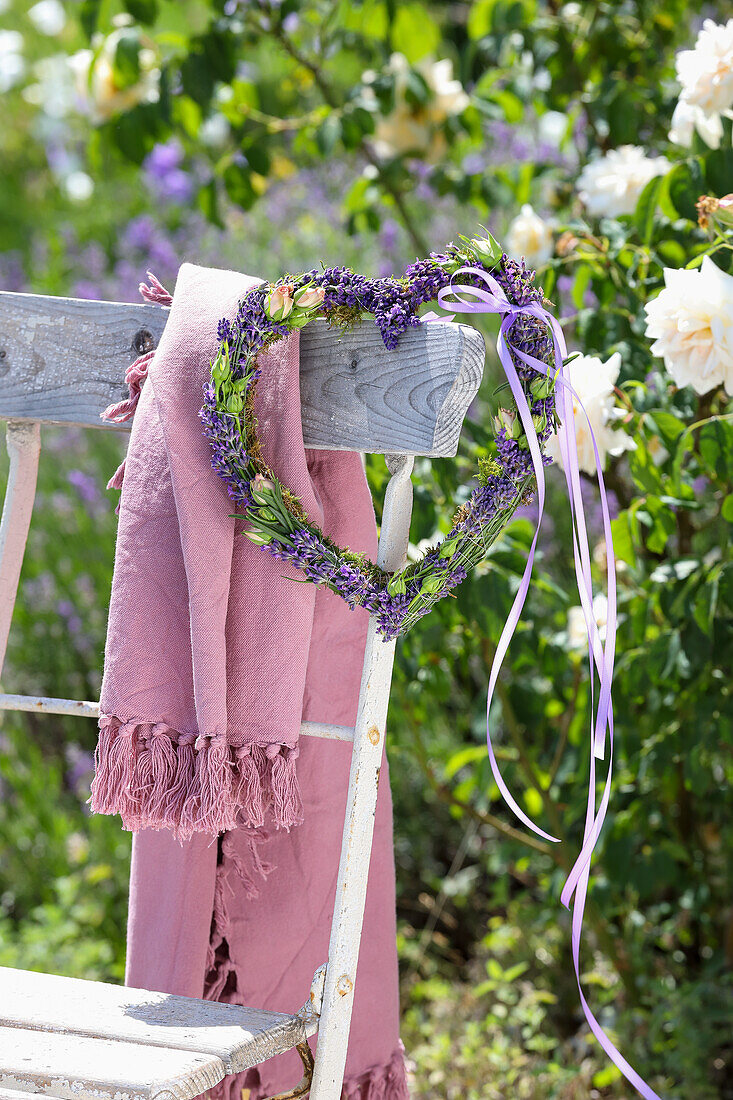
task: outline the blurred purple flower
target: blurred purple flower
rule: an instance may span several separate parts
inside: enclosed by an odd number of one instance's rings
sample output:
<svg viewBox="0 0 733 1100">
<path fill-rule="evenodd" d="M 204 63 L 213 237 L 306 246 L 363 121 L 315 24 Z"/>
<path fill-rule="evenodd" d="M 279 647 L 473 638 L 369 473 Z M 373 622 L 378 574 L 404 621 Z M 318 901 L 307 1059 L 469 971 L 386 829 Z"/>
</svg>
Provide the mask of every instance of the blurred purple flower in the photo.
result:
<svg viewBox="0 0 733 1100">
<path fill-rule="evenodd" d="M 174 139 L 166 143 L 157 144 L 143 162 L 143 167 L 154 190 L 160 198 L 173 202 L 186 203 L 193 195 L 193 186 L 190 176 L 180 167 L 183 159 L 183 150 L 179 142 Z"/>
<path fill-rule="evenodd" d="M 89 794 L 89 789 L 94 772 L 94 758 L 93 753 L 72 742 L 65 746 L 64 753 L 66 759 L 67 769 L 65 778 L 68 786 L 77 796 L 85 801 Z"/>
<path fill-rule="evenodd" d="M 394 219 L 388 218 L 382 224 L 379 235 L 379 242 L 382 248 L 386 251 L 390 251 L 394 249 L 398 242 L 399 236 L 399 228 L 398 224 Z"/>
<path fill-rule="evenodd" d="M 71 634 L 78 634 L 81 630 L 83 626 L 82 620 L 76 612 L 76 607 L 70 600 L 63 599 L 57 602 L 56 609 L 57 613 L 65 620 L 67 628 Z"/>
<path fill-rule="evenodd" d="M 18 292 L 26 288 L 26 279 L 20 252 L 10 251 L 0 254 L 0 289 L 7 291 Z"/>
<path fill-rule="evenodd" d="M 95 504 L 99 502 L 101 495 L 97 481 L 89 475 L 78 469 L 74 469 L 68 472 L 67 479 L 69 482 L 77 491 L 82 500 L 91 504 Z"/>
<path fill-rule="evenodd" d="M 123 233 L 122 238 L 123 249 L 128 249 L 144 251 L 148 250 L 156 233 L 155 223 L 150 215 L 142 215 L 131 219 Z"/>
<path fill-rule="evenodd" d="M 465 156 L 461 166 L 463 171 L 468 175 L 474 175 L 482 173 L 486 167 L 486 162 L 484 157 L 480 153 L 472 152 Z"/>
<path fill-rule="evenodd" d="M 74 283 L 72 290 L 72 296 L 76 298 L 90 300 L 104 300 L 104 295 L 100 286 L 96 283 L 87 279 L 81 279 Z"/>
<path fill-rule="evenodd" d="M 169 142 L 156 144 L 143 163 L 144 170 L 154 179 L 163 180 L 172 171 L 178 168 L 183 158 L 183 151 L 179 143 L 175 139 Z"/>
</svg>

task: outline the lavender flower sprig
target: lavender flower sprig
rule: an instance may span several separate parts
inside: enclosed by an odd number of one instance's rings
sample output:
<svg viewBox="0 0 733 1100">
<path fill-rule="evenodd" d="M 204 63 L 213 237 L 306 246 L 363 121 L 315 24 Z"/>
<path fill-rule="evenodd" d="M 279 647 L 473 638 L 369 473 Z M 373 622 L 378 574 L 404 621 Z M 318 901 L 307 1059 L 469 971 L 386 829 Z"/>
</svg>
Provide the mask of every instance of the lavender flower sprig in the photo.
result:
<svg viewBox="0 0 733 1100">
<path fill-rule="evenodd" d="M 387 574 L 364 557 L 337 546 L 308 518 L 297 498 L 281 483 L 262 458 L 252 400 L 259 375 L 256 356 L 269 345 L 318 316 L 343 329 L 361 321 L 363 314 L 372 313 L 386 348 L 395 349 L 402 333 L 420 322 L 418 308 L 436 298 L 458 268 L 469 266 L 490 272 L 515 306 L 543 302 L 542 291 L 533 284 L 534 273 L 507 257 L 488 233 L 485 238 L 460 238 L 461 243 L 409 265 L 402 278 L 370 279 L 343 267 L 316 269 L 251 289 L 241 301 L 234 320 L 223 319 L 218 326 L 219 346 L 199 416 L 212 451 L 212 467 L 226 484 L 228 494 L 249 520 L 248 537 L 265 551 L 301 570 L 306 581 L 330 587 L 352 607 L 363 606 L 374 616 L 385 641 L 403 633 L 466 578 L 504 528 L 518 505 L 530 499 L 534 473 L 527 440 L 515 409 L 501 410 L 496 422 L 495 458 L 480 460 L 476 485 L 466 503 L 456 511 L 446 539 L 398 574 Z M 553 383 L 516 356 L 515 366 L 525 392 L 541 449 L 546 443 L 556 422 Z M 534 317 L 520 314 L 511 327 L 511 346 L 551 366 L 554 362 L 554 345 L 546 324 Z M 463 283 L 481 285 L 477 276 L 461 275 Z"/>
</svg>

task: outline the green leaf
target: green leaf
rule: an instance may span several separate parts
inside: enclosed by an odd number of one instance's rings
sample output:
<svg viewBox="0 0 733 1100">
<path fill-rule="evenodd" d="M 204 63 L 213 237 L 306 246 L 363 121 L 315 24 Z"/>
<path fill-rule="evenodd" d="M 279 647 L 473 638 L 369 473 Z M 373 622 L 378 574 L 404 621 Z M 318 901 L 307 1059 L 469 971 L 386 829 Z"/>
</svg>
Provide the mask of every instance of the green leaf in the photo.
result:
<svg viewBox="0 0 733 1100">
<path fill-rule="evenodd" d="M 145 25 L 152 25 L 155 21 L 159 12 L 158 0 L 125 0 L 124 6 L 129 13 L 136 21 Z"/>
<path fill-rule="evenodd" d="M 419 3 L 400 3 L 391 28 L 391 42 L 393 49 L 404 54 L 410 64 L 418 61 L 437 50 L 441 43 L 441 31 L 424 5 Z"/>
<path fill-rule="evenodd" d="M 477 39 L 489 34 L 491 30 L 493 10 L 498 0 L 478 0 L 469 6 L 469 10 L 467 26 L 469 37 L 473 39 Z"/>
<path fill-rule="evenodd" d="M 733 523 L 733 493 L 727 495 L 722 504 L 721 509 L 721 516 L 728 522 Z"/>
<path fill-rule="evenodd" d="M 197 198 L 198 205 L 204 215 L 209 222 L 222 229 L 224 228 L 224 224 L 220 216 L 218 206 L 218 192 L 216 180 L 212 179 L 199 190 Z"/>
<path fill-rule="evenodd" d="M 246 210 L 251 208 L 256 200 L 257 195 L 252 185 L 249 169 L 242 165 L 235 163 L 230 163 L 223 172 L 223 179 L 224 185 L 228 195 L 235 204 Z"/>
<path fill-rule="evenodd" d="M 725 483 L 733 476 L 733 422 L 717 418 L 710 423 L 706 424 L 700 429 L 698 442 L 700 454 L 710 476 L 718 478 Z"/>
<path fill-rule="evenodd" d="M 137 33 L 132 30 L 122 34 L 116 46 L 113 68 L 116 87 L 120 89 L 131 87 L 138 83 L 141 74 L 140 57 L 140 41 Z"/>
<path fill-rule="evenodd" d="M 712 151 L 704 157 L 704 167 L 707 190 L 719 198 L 730 193 L 733 188 L 733 148 L 722 145 L 719 149 Z"/>
<path fill-rule="evenodd" d="M 643 243 L 648 245 L 652 241 L 655 214 L 658 206 L 660 194 L 664 186 L 664 176 L 656 176 L 644 188 L 639 198 L 634 215 L 634 224 Z"/>
<path fill-rule="evenodd" d="M 700 159 L 695 159 L 678 165 L 665 177 L 667 193 L 672 206 L 677 215 L 693 222 L 697 221 L 696 203 L 705 188 Z"/>
<path fill-rule="evenodd" d="M 611 522 L 613 545 L 616 558 L 632 566 L 636 566 L 636 555 L 632 533 L 632 523 L 636 524 L 633 518 L 628 512 L 623 512 Z"/>
<path fill-rule="evenodd" d="M 327 157 L 331 155 L 337 143 L 341 136 L 341 125 L 339 116 L 334 112 L 326 117 L 316 131 L 315 136 L 315 140 L 319 151 L 323 157 Z"/>
</svg>

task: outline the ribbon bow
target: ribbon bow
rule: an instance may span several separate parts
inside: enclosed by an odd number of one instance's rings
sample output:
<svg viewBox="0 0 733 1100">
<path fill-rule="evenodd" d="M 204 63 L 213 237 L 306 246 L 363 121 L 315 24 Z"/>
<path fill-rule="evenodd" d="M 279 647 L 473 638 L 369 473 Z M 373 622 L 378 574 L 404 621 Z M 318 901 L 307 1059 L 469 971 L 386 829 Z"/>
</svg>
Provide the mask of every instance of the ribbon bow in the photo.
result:
<svg viewBox="0 0 733 1100">
<path fill-rule="evenodd" d="M 541 449 L 526 396 L 514 364 L 513 356 L 554 382 L 561 425 L 558 434 L 572 521 L 574 566 L 582 611 L 587 630 L 592 692 L 594 697 L 594 668 L 599 677 L 598 702 L 590 732 L 591 742 L 587 807 L 582 847 L 561 891 L 561 902 L 569 910 L 572 901 L 572 958 L 581 1003 L 588 1024 L 608 1056 L 646 1100 L 662 1099 L 634 1070 L 604 1032 L 585 999 L 580 978 L 580 944 L 592 856 L 606 815 L 610 796 L 613 756 L 613 712 L 611 695 L 617 626 L 616 575 L 609 508 L 597 443 L 586 410 L 564 372 L 567 349 L 560 323 L 537 300 L 520 306 L 509 301 L 501 285 L 484 269 L 466 266 L 455 271 L 450 284 L 439 291 L 438 300 L 443 309 L 452 311 L 447 319 L 452 320 L 457 313 L 495 313 L 502 316 L 496 349 L 515 401 L 528 443 L 537 485 L 538 509 L 537 525 L 523 576 L 498 644 L 490 672 L 487 700 L 487 746 L 493 776 L 505 801 L 524 824 L 545 840 L 556 843 L 560 840 L 539 827 L 517 804 L 501 774 L 493 747 L 490 724 L 490 709 L 499 673 L 527 597 L 544 508 L 546 491 Z M 573 401 L 586 419 L 595 457 L 606 547 L 608 608 L 605 640 L 601 636 L 594 614 L 590 555 L 584 506 L 581 493 Z M 549 328 L 553 340 L 555 360 L 554 369 L 511 343 L 511 329 L 519 316 L 532 316 Z M 604 759 L 607 734 L 609 747 L 608 769 L 599 806 L 596 813 L 596 759 Z M 488 288 L 453 283 L 453 278 L 466 273 L 481 281 Z M 426 319 L 438 320 L 431 312 Z"/>
</svg>

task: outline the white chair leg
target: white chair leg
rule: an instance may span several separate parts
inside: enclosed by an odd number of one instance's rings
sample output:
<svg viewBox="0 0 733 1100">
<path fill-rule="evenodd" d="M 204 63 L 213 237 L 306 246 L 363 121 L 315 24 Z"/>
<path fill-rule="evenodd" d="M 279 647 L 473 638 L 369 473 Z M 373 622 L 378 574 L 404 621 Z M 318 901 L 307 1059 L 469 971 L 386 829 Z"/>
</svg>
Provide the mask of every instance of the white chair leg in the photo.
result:
<svg viewBox="0 0 733 1100">
<path fill-rule="evenodd" d="M 315 1068 L 310 1094 L 311 1100 L 339 1100 L 342 1088 L 364 911 L 381 761 L 384 748 L 385 730 L 395 646 L 395 641 L 385 642 L 378 636 L 373 618 L 369 624 L 350 772 L 349 787 L 323 1001 L 318 1034 Z M 396 571 L 405 563 L 412 501 L 411 471 L 414 459 L 404 456 L 385 456 L 392 476 L 387 488 L 377 563 L 387 571 Z"/>
<path fill-rule="evenodd" d="M 40 450 L 40 426 L 38 422 L 9 420 L 6 427 L 6 445 L 10 460 L 9 472 L 0 525 L 0 673 L 3 665 L 35 496 Z"/>
</svg>

